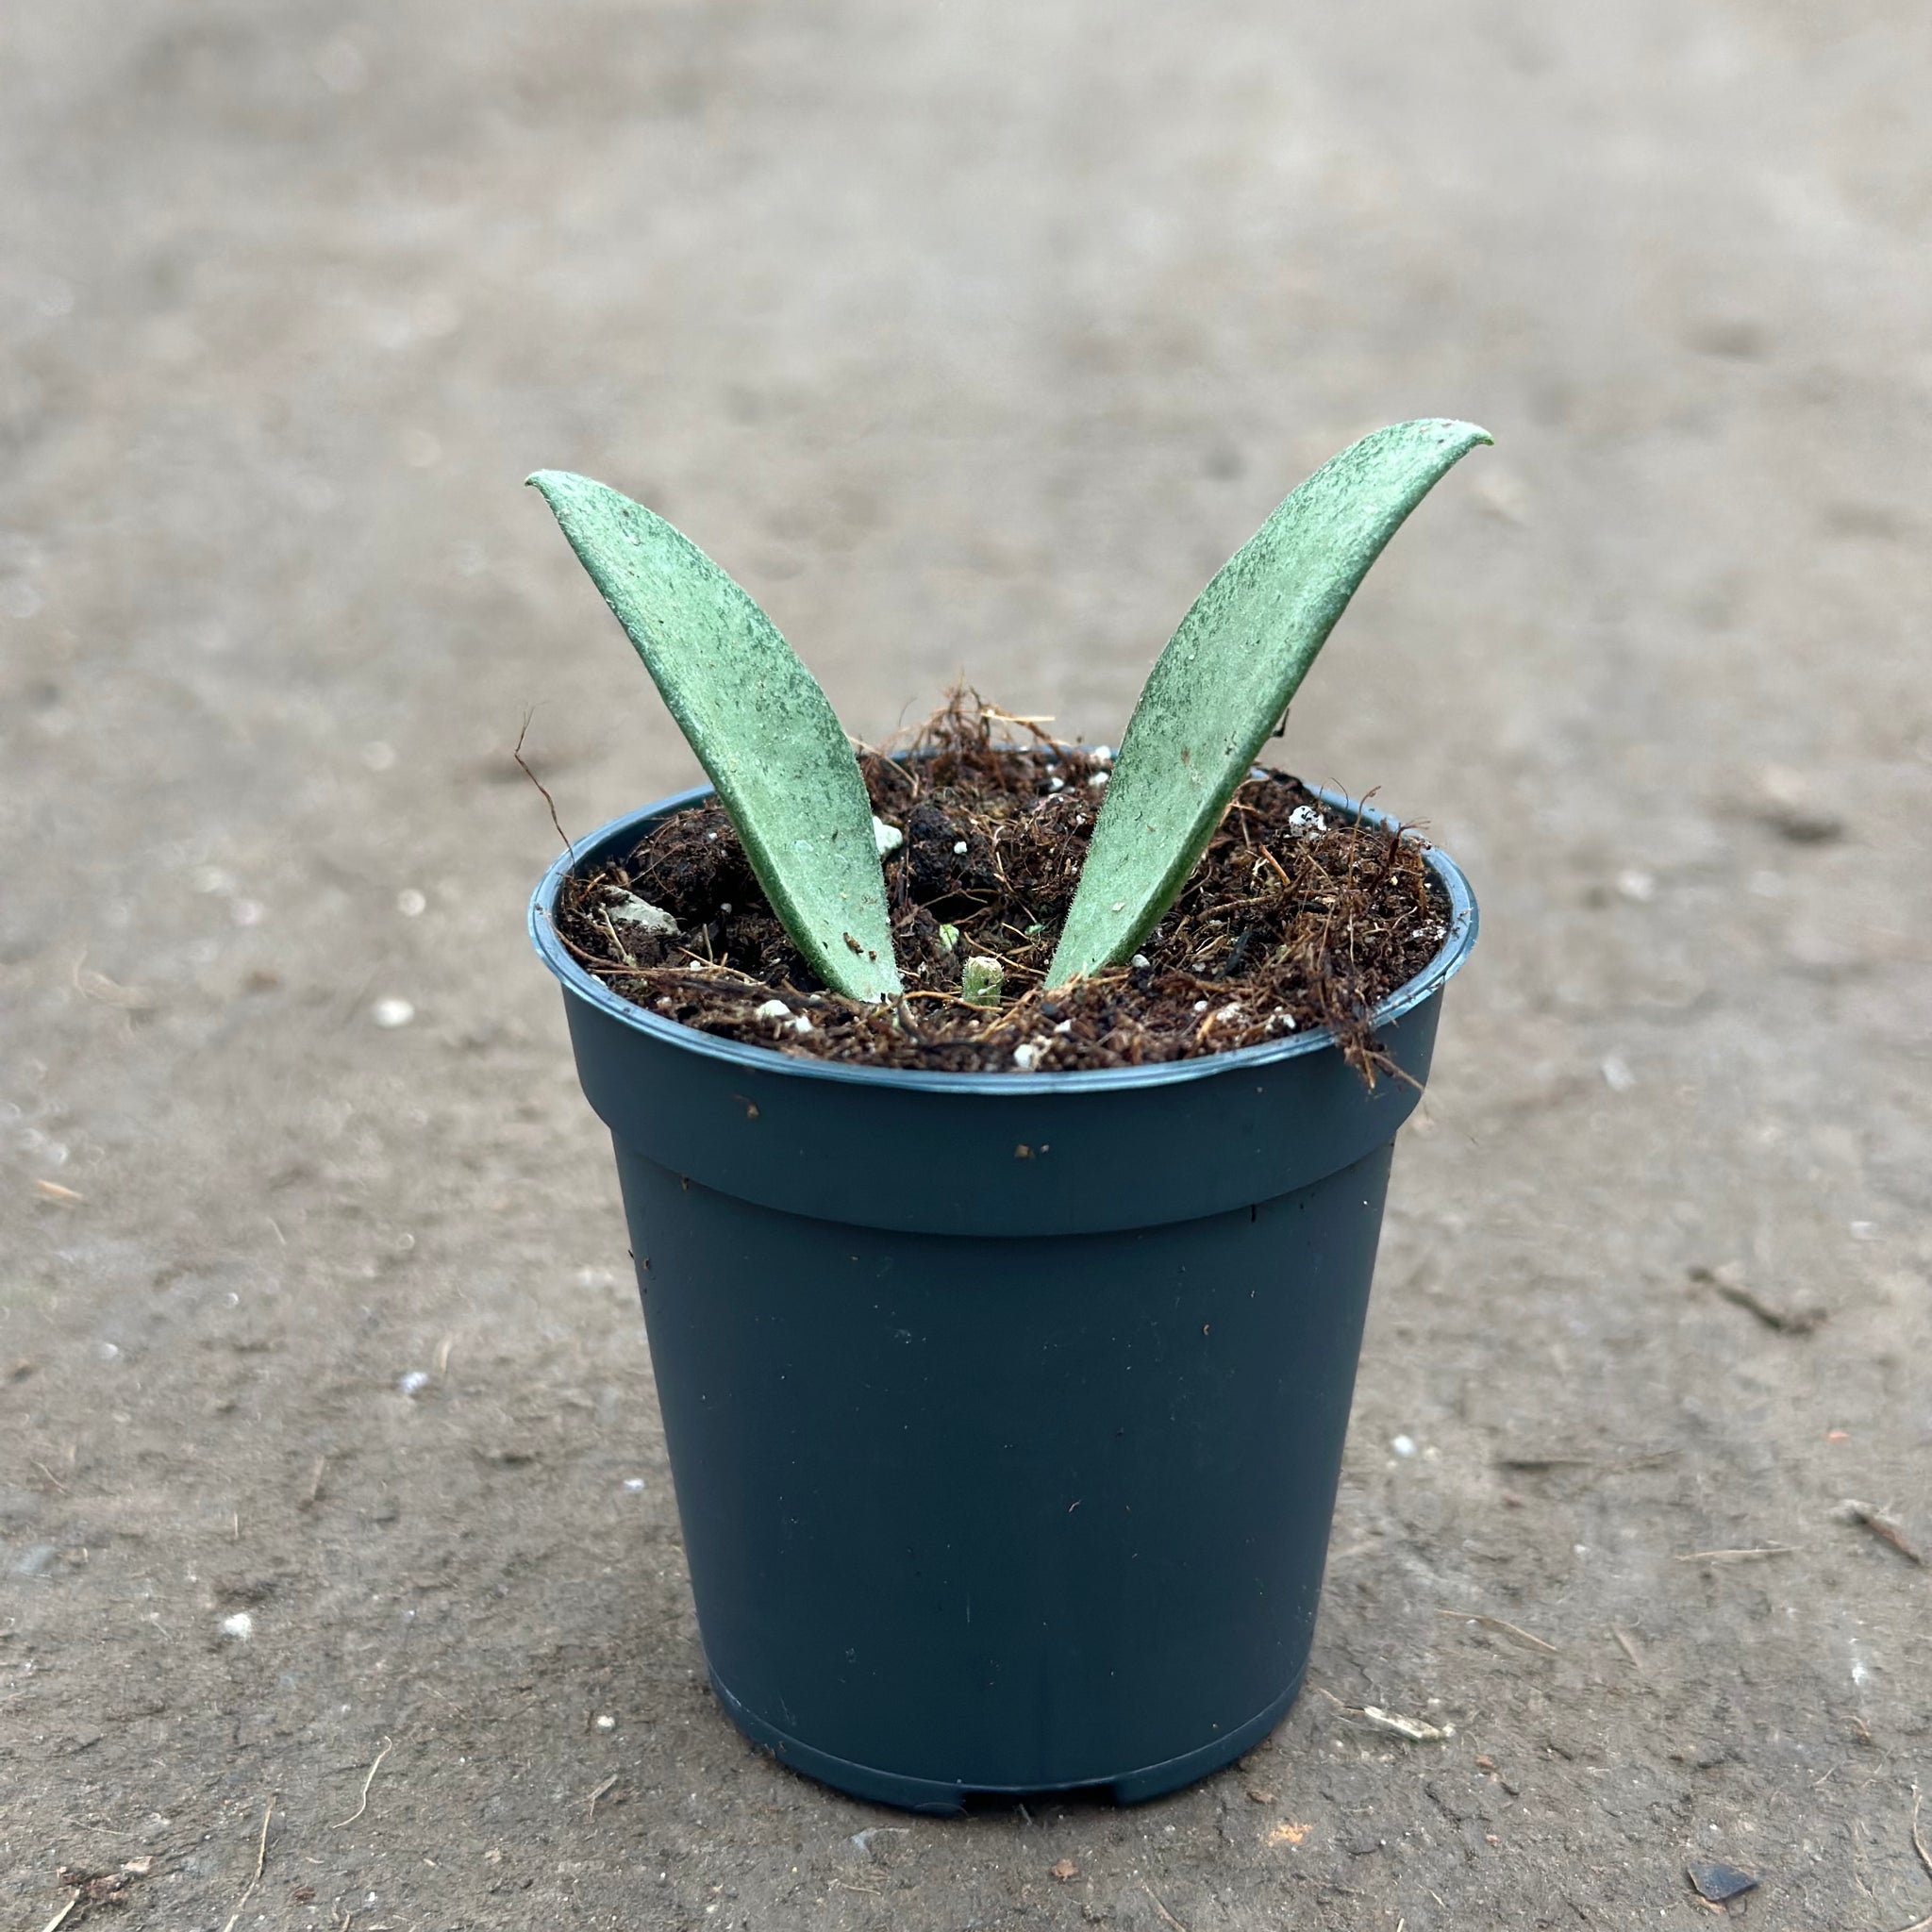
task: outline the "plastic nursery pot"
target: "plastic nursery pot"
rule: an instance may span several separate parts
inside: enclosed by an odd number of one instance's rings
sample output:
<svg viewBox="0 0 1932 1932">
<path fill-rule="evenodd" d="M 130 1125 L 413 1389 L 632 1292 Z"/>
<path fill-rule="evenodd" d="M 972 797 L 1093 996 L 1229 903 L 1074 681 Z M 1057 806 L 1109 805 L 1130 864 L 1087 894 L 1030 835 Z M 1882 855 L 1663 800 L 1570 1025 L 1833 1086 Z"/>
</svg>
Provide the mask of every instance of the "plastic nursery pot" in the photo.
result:
<svg viewBox="0 0 1932 1932">
<path fill-rule="evenodd" d="M 1366 1088 L 1324 1032 L 1184 1062 L 1092 1073 L 944 1074 L 841 1065 L 718 1040 L 620 1001 L 575 963 L 553 932 L 549 911 L 571 861 L 553 866 L 531 903 L 533 942 L 562 986 L 579 1078 L 613 1137 L 704 1650 L 716 1694 L 741 1731 L 788 1765 L 853 1794 L 926 1812 L 958 1812 L 973 1798 L 1099 1787 L 1136 1802 L 1193 1781 L 1253 1747 L 1296 1697 L 1309 1649 L 1394 1135 L 1416 1103 L 1430 1064 L 1442 988 L 1474 944 L 1477 910 L 1458 868 L 1430 853 L 1451 906 L 1448 934 L 1433 963 L 1377 1009 L 1378 1038 L 1402 1074 Z M 609 824 L 577 851 L 578 864 L 629 851 L 649 823 L 709 795 L 693 790 Z"/>
</svg>

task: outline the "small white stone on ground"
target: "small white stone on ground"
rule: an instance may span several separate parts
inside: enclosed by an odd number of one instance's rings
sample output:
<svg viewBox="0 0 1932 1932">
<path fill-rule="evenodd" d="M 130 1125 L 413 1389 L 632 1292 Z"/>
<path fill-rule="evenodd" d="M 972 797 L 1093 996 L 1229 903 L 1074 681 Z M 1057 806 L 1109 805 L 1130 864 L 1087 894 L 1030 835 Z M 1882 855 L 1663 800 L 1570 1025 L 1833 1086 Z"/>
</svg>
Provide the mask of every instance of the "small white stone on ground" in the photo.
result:
<svg viewBox="0 0 1932 1932">
<path fill-rule="evenodd" d="M 1613 1054 L 1605 1058 L 1601 1066 L 1602 1078 L 1614 1092 L 1626 1092 L 1637 1085 L 1637 1075 L 1621 1057 Z"/>
<path fill-rule="evenodd" d="M 596 1727 L 600 1730 L 608 1731 L 615 1728 L 616 1721 L 613 1717 L 608 1714 L 598 1714 L 594 1721 Z"/>
<path fill-rule="evenodd" d="M 624 1486 L 626 1491 L 634 1494 L 642 1492 L 645 1487 L 644 1479 L 637 1477 L 625 1479 Z"/>
<path fill-rule="evenodd" d="M 409 1024 L 415 1016 L 415 1008 L 409 1001 L 397 997 L 376 1000 L 371 1009 L 371 1017 L 376 1026 L 391 1030 Z"/>
<path fill-rule="evenodd" d="M 241 1611 L 225 1618 L 220 1626 L 224 1636 L 238 1641 L 246 1641 L 252 1638 L 254 1627 L 252 1616 L 247 1611 Z"/>
<path fill-rule="evenodd" d="M 412 887 L 399 891 L 396 900 L 397 909 L 403 916 L 412 918 L 420 916 L 426 908 L 426 896 L 420 891 Z"/>
<path fill-rule="evenodd" d="M 958 856 L 964 856 L 969 850 L 968 842 L 963 840 L 956 841 L 953 847 L 954 855 Z"/>
<path fill-rule="evenodd" d="M 877 850 L 881 859 L 899 850 L 905 842 L 905 835 L 901 829 L 887 823 L 875 815 L 872 818 Z"/>
<path fill-rule="evenodd" d="M 1145 953 L 1137 953 L 1131 958 L 1130 965 L 1136 970 L 1144 970 L 1148 968 L 1150 962 Z"/>
<path fill-rule="evenodd" d="M 1441 1727 L 1373 1706 L 1362 1707 L 1360 1715 L 1376 1729 L 1396 1735 L 1414 1742 L 1446 1741 L 1455 1736 L 1454 1725 Z"/>
<path fill-rule="evenodd" d="M 1413 1458 L 1417 1453 L 1417 1445 L 1411 1437 L 1402 1433 L 1391 1440 L 1391 1447 L 1396 1456 L 1405 1458 Z"/>
<path fill-rule="evenodd" d="M 1098 790 L 1105 787 L 1109 781 L 1110 774 L 1103 771 L 1091 774 L 1087 781 L 1090 788 Z"/>
<path fill-rule="evenodd" d="M 415 1370 L 407 1373 L 398 1379 L 398 1389 L 405 1396 L 413 1397 L 428 1385 L 430 1378 L 426 1372 Z"/>
<path fill-rule="evenodd" d="M 1016 1047 L 1013 1052 L 1014 1064 L 1023 1072 L 1029 1073 L 1036 1071 L 1041 1060 L 1048 1050 L 1048 1041 L 1026 1041 Z"/>
</svg>

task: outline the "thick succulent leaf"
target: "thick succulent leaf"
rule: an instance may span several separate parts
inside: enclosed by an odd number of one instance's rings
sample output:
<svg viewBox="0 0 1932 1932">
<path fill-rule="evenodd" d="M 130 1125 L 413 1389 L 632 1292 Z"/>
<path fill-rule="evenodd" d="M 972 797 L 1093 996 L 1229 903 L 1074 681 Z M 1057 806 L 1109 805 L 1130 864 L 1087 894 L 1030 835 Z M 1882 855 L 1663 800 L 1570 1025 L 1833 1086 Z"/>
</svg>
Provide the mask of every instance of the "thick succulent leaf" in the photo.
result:
<svg viewBox="0 0 1932 1932">
<path fill-rule="evenodd" d="M 868 796 L 852 749 L 824 691 L 749 594 L 667 522 L 606 486 L 569 473 L 544 471 L 528 479 L 547 500 L 569 541 L 628 635 L 736 825 L 753 870 L 784 927 L 814 972 L 830 987 L 856 999 L 876 1000 L 899 994 L 882 872 Z"/>
<path fill-rule="evenodd" d="M 1296 490 L 1204 589 L 1155 665 L 1123 740 L 1048 981 L 1054 987 L 1125 959 L 1170 908 L 1212 836 L 1224 811 L 1362 578 L 1394 531 L 1441 475 L 1474 446 L 1492 441 L 1485 430 L 1465 423 L 1425 419 L 1380 430 L 1342 451 Z"/>
</svg>

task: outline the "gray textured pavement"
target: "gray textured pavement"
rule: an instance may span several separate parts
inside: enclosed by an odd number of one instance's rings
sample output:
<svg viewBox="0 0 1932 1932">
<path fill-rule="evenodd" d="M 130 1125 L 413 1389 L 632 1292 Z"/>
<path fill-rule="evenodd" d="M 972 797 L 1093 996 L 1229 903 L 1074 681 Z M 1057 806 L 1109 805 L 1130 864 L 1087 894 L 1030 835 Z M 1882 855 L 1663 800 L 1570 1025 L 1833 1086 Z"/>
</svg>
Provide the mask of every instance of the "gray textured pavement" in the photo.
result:
<svg viewBox="0 0 1932 1932">
<path fill-rule="evenodd" d="M 1763 1879 L 1735 1914 L 1765 1928 L 1895 1932 L 1932 1908 L 1908 1834 L 1912 1780 L 1932 1785 L 1932 1574 L 1833 1509 L 1856 1497 L 1932 1546 L 1932 867 L 1926 453 L 1932 423 L 1932 192 L 1923 121 L 1932 30 L 1924 8 L 1862 0 L 1165 8 L 1083 0 L 336 7 L 76 3 L 0 8 L 0 1856 L 9 1925 L 45 1926 L 86 1874 L 152 1856 L 120 1923 L 187 1928 L 724 1927 L 1516 1928 L 1703 1924 L 1685 1864 L 1720 1858 Z M 724 1724 L 703 1680 L 608 1150 L 573 1081 L 555 991 L 525 951 L 522 904 L 555 839 L 508 757 L 520 726 L 571 830 L 686 781 L 689 756 L 522 475 L 548 464 L 599 475 L 666 512 L 753 589 L 866 736 L 922 713 L 960 670 L 1005 706 L 1115 739 L 1151 657 L 1205 577 L 1312 465 L 1366 428 L 1418 413 L 1471 416 L 1495 431 L 1391 549 L 1296 705 L 1285 761 L 1427 822 L 1476 880 L 1486 938 L 1451 996 L 1426 1115 L 1403 1141 L 1307 1696 L 1246 1764 L 1159 1806 L 905 1821 L 833 1797 L 759 1760 Z M 1363 1725 L 1367 1704 L 1456 1727 L 1417 1746 Z M 1782 1333 L 1724 1289 L 1824 1323 Z"/>
</svg>

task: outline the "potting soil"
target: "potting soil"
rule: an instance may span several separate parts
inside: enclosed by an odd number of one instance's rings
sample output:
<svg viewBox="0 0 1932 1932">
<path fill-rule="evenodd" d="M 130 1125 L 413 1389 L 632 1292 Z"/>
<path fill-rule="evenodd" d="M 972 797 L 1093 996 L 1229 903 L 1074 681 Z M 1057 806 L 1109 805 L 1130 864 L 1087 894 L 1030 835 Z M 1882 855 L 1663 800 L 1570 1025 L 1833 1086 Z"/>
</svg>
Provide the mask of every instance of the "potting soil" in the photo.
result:
<svg viewBox="0 0 1932 1932">
<path fill-rule="evenodd" d="M 622 997 L 700 1030 L 796 1055 L 932 1071 L 1044 1072 L 1099 1069 L 1189 1058 L 1332 1027 L 1357 1069 L 1374 1077 L 1374 1006 L 1426 966 L 1445 938 L 1447 908 L 1413 829 L 1392 833 L 1334 810 L 1295 778 L 1271 770 L 1243 784 L 1175 905 L 1127 964 L 1060 989 L 1043 984 L 1111 770 L 1108 753 L 1062 743 L 961 691 L 923 728 L 907 758 L 863 750 L 860 764 L 888 852 L 883 862 L 904 998 L 870 1007 L 826 991 L 799 957 L 757 883 L 728 815 L 714 800 L 658 823 L 631 853 L 575 877 L 558 901 L 558 929 L 581 963 Z M 996 1005 L 976 1005 L 962 996 L 966 962 L 991 958 L 1004 974 Z"/>
</svg>

